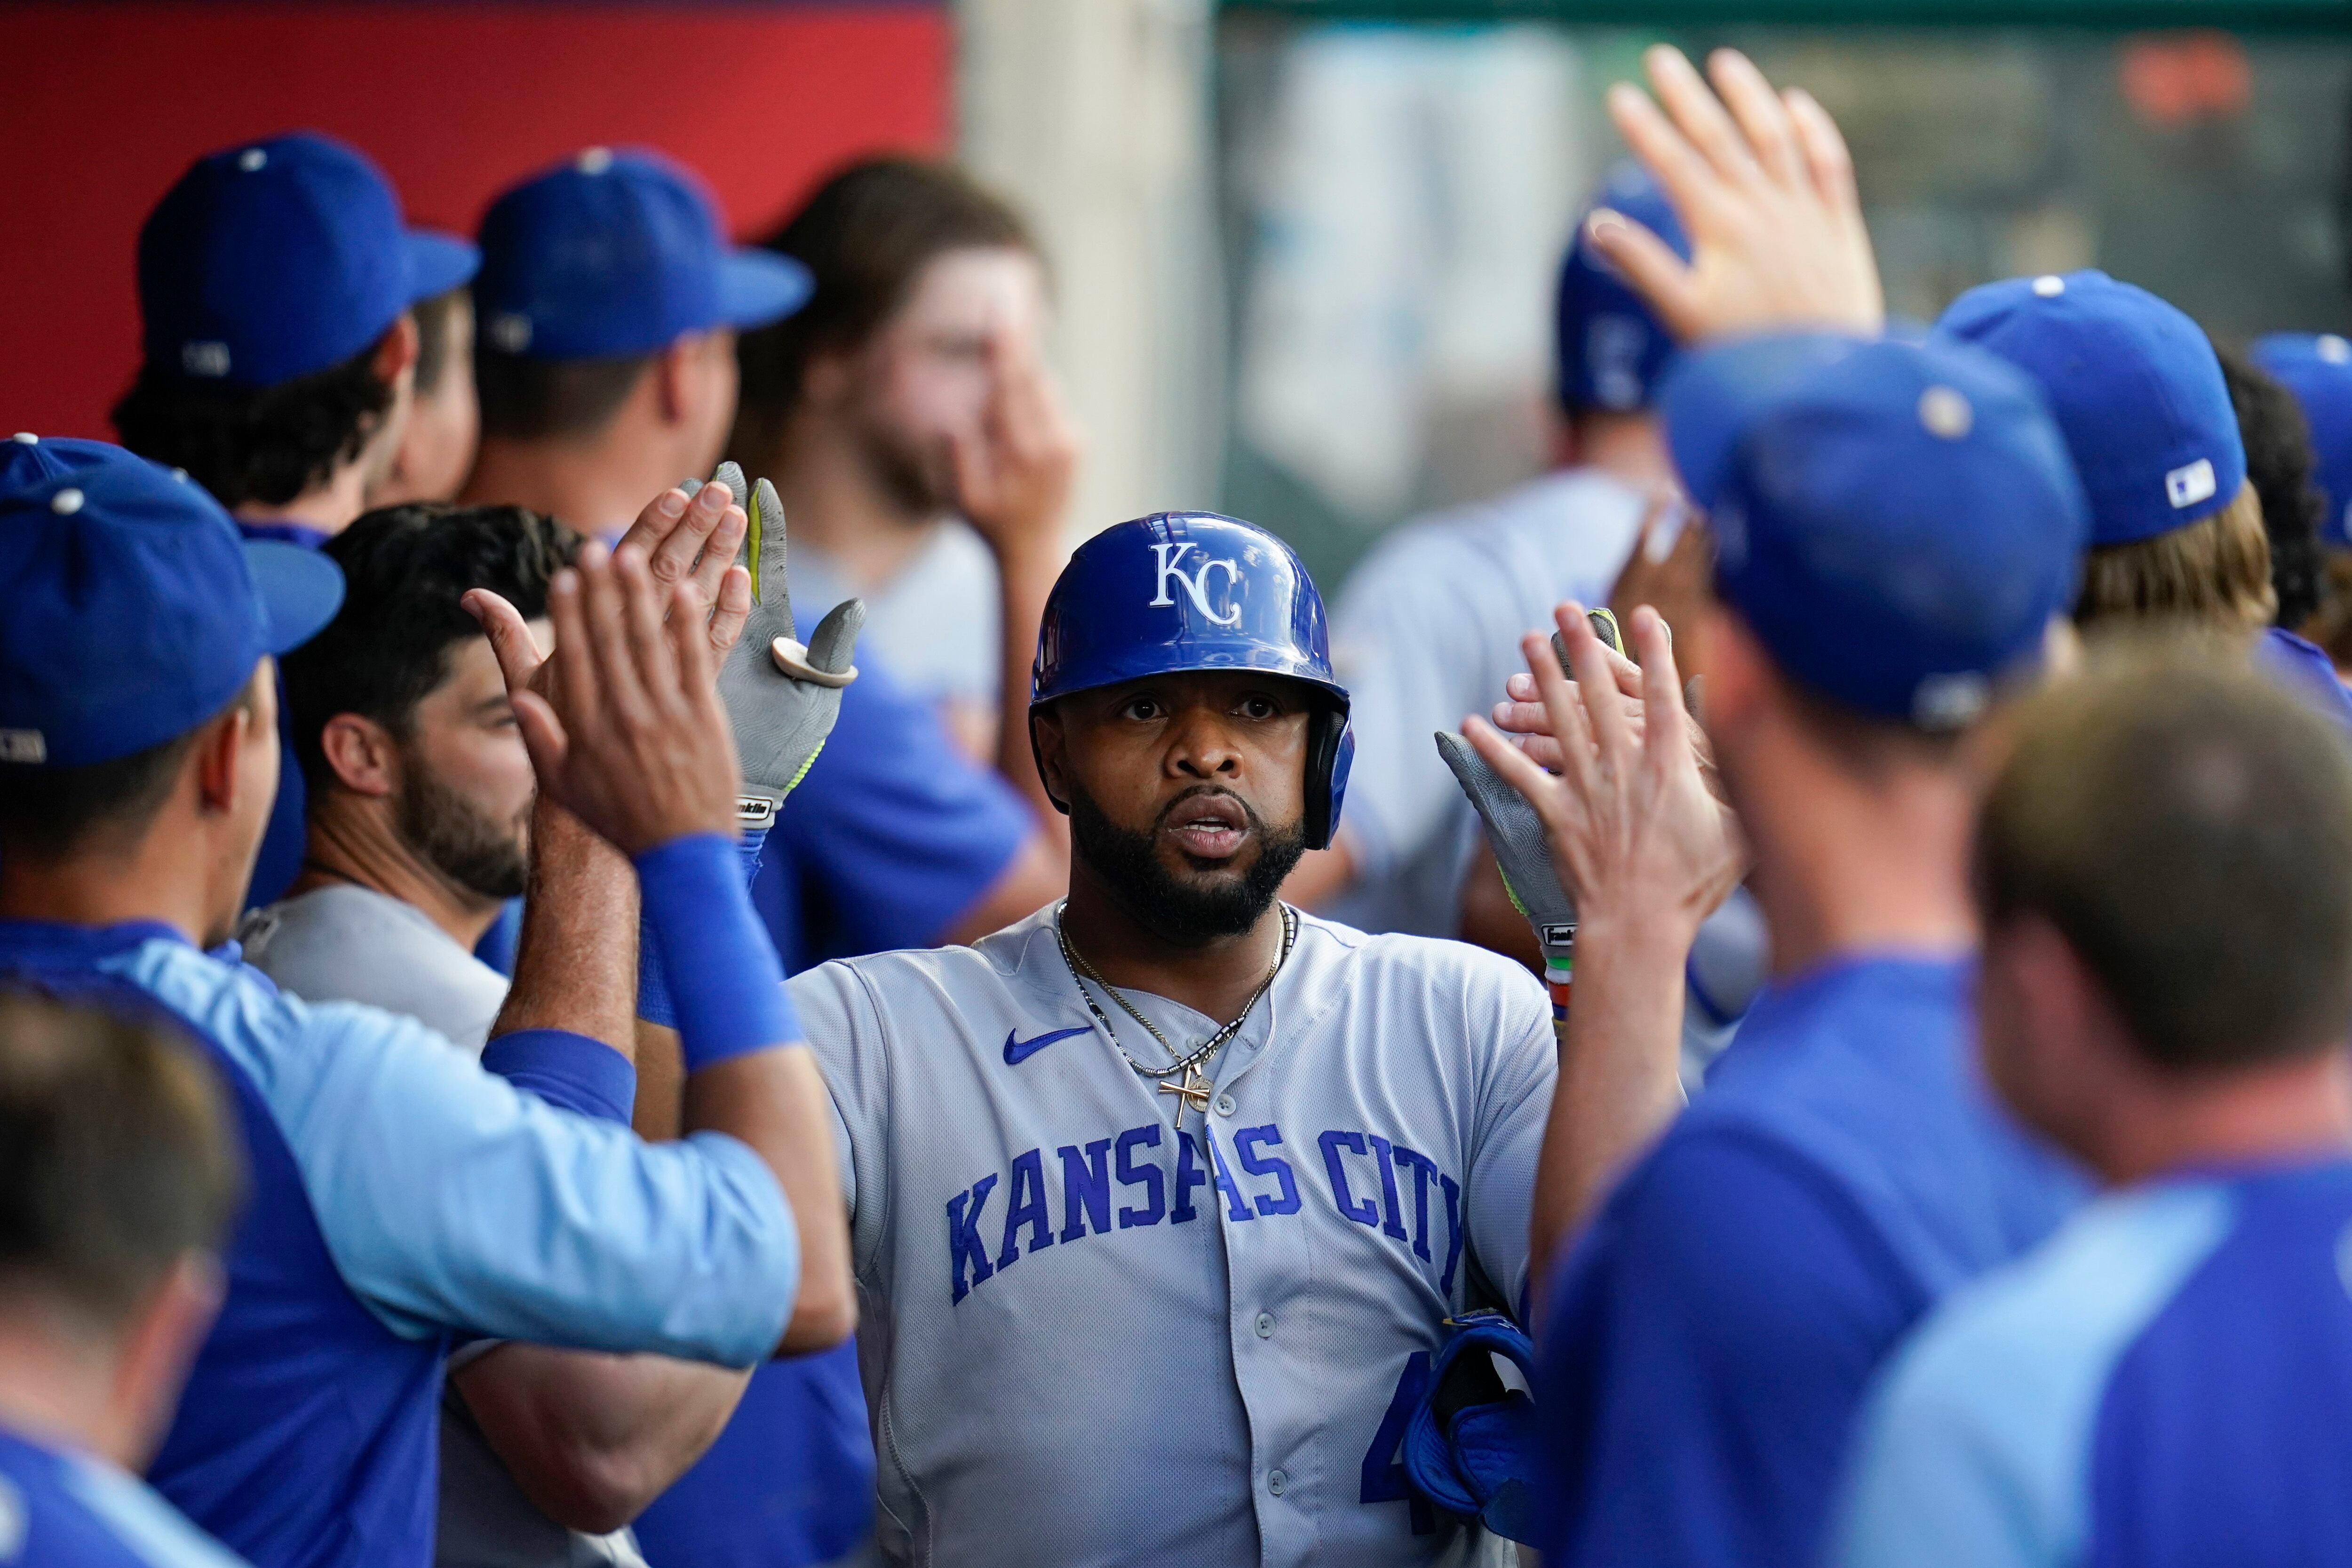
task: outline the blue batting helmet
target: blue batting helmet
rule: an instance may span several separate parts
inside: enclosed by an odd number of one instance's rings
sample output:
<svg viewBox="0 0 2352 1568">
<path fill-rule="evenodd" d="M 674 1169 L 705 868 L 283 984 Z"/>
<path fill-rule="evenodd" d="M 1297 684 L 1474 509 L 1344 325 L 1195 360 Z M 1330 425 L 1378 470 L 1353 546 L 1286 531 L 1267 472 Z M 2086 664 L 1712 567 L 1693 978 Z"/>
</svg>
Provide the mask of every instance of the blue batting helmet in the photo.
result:
<svg viewBox="0 0 2352 1568">
<path fill-rule="evenodd" d="M 1633 412 L 1647 408 L 1675 353 L 1675 344 L 1641 295 L 1593 249 L 1583 225 L 1594 208 L 1608 207 L 1645 226 L 1686 261 L 1692 247 L 1674 209 L 1653 177 L 1630 160 L 1613 168 L 1580 218 L 1560 267 L 1555 298 L 1556 394 L 1563 408 Z"/>
<path fill-rule="evenodd" d="M 1324 603 L 1298 557 L 1284 542 L 1256 525 L 1214 513 L 1170 511 L 1126 521 L 1097 533 L 1074 553 L 1045 603 L 1033 676 L 1031 709 L 1068 694 L 1171 672 L 1255 669 L 1307 683 L 1324 698 L 1311 721 L 1306 784 L 1306 842 L 1312 848 L 1327 847 L 1337 825 L 1355 743 L 1349 724 L 1349 694 L 1333 676 Z"/>
</svg>

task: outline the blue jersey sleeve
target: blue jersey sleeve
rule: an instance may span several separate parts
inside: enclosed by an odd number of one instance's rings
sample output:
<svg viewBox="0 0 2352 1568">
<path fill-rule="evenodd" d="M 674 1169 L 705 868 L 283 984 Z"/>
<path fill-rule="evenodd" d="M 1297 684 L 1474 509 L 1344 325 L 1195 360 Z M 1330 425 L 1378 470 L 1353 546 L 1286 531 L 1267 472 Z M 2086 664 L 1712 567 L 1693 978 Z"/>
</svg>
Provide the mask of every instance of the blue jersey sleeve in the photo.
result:
<svg viewBox="0 0 2352 1568">
<path fill-rule="evenodd" d="M 256 972 L 210 960 L 180 943 L 156 941 L 131 955 L 131 977 L 221 1045 L 255 1085 L 291 1153 L 338 1274 L 380 1321 L 397 1335 L 423 1340 L 448 1329 L 608 1352 L 647 1352 L 741 1366 L 772 1352 L 798 1285 L 795 1223 L 773 1174 L 745 1144 L 711 1131 L 664 1145 L 643 1143 L 627 1127 L 561 1110 L 492 1073 L 416 1021 L 353 1004 L 308 1005 L 280 994 Z"/>
<path fill-rule="evenodd" d="M 1540 1398 L 1555 1474 L 1541 1543 L 1548 1563 L 1813 1568 L 1847 1430 L 1874 1367 L 1922 1306 L 1874 1233 L 1820 1173 L 1779 1145 L 1723 1130 L 1670 1137 L 1623 1184 L 1565 1267 L 1543 1342 Z"/>
<path fill-rule="evenodd" d="M 834 733 L 778 817 L 753 896 L 790 973 L 835 956 L 934 945 L 997 879 L 1036 827 L 1025 805 L 1004 780 L 956 752 L 929 706 L 893 681 L 887 671 L 862 659 L 862 677 L 845 690 Z"/>
</svg>

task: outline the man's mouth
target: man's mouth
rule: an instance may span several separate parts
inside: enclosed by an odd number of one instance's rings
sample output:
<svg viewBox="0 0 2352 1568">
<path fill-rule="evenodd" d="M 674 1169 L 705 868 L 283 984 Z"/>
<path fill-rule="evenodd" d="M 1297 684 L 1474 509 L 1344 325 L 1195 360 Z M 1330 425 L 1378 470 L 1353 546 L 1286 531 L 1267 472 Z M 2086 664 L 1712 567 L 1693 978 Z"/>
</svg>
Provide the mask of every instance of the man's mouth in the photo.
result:
<svg viewBox="0 0 2352 1568">
<path fill-rule="evenodd" d="M 1205 791 L 1176 802 L 1163 816 L 1163 826 L 1187 856 L 1204 860 L 1223 860 L 1237 853 L 1251 834 L 1247 813 L 1237 798 L 1221 791 Z"/>
</svg>

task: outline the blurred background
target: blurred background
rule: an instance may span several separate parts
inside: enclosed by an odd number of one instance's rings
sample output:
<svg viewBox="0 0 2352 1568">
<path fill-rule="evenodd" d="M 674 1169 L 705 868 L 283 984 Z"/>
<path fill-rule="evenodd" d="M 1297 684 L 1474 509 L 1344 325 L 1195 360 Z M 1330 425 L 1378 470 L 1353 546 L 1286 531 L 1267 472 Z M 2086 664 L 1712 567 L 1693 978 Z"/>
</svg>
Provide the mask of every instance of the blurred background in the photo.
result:
<svg viewBox="0 0 2352 1568">
<path fill-rule="evenodd" d="M 1014 0 L 421 5 L 389 1 L 101 3 L 0 5 L 12 60 L 0 121 L 11 186 L 0 225 L 0 426 L 97 436 L 137 356 L 131 254 L 140 217 L 195 153 L 243 136 L 304 125 L 347 136 L 383 163 L 418 221 L 470 232 L 493 190 L 586 142 L 656 144 L 703 171 L 740 234 L 762 233 L 840 160 L 882 148 L 957 154 L 1029 212 L 1053 257 L 1058 310 L 1053 352 L 1088 443 L 1075 525 L 1083 532 L 1146 510 L 1202 505 L 1249 516 L 1292 538 L 1329 588 L 1381 531 L 1418 510 L 1496 490 L 1545 467 L 1551 270 L 1586 192 L 1620 151 L 1599 104 L 1651 41 L 1746 48 L 1775 80 L 1809 88 L 1845 126 L 1895 310 L 1925 321 L 1968 285 L 2002 275 L 2095 265 L 2174 299 L 2226 340 L 2276 328 L 2351 330 L 2352 0 L 1667 0 L 1652 5 L 1556 0 Z"/>
</svg>

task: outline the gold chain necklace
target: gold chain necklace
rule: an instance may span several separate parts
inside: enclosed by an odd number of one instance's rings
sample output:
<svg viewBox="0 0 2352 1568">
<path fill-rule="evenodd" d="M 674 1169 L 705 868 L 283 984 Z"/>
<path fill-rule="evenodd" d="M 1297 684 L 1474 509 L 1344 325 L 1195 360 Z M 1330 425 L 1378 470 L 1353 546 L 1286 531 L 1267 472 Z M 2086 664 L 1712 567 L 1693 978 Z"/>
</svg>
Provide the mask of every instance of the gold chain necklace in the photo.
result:
<svg viewBox="0 0 2352 1568">
<path fill-rule="evenodd" d="M 1139 1076 L 1159 1080 L 1159 1093 L 1176 1096 L 1175 1130 L 1181 1132 L 1181 1117 L 1188 1105 L 1202 1113 L 1205 1124 L 1213 1086 L 1201 1067 L 1236 1035 L 1256 1004 L 1267 992 L 1294 945 L 1297 918 L 1290 906 L 1283 905 L 1283 940 L 1276 961 L 1235 1016 L 1181 1058 L 1166 1036 L 1080 956 L 1068 941 L 1062 920 L 1066 900 L 1055 910 L 1055 926 L 1058 945 L 1083 1000 L 1118 1055 Z M 1151 1035 L 1171 1058 L 1171 1065 L 1157 1069 L 1138 1062 L 1118 1040 L 1110 1020 L 1088 991 L 1087 980 L 1102 989 L 1124 1011 Z M 1183 1076 L 1179 1083 L 1164 1081 L 1181 1072 Z"/>
</svg>

